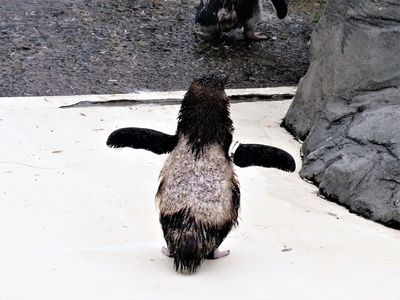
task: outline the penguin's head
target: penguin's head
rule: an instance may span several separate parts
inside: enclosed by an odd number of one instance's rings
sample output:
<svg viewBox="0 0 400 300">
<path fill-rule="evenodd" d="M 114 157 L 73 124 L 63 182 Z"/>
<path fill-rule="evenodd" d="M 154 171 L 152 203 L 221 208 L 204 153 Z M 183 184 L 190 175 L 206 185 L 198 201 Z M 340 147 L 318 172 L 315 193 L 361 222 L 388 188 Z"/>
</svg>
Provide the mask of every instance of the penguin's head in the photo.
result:
<svg viewBox="0 0 400 300">
<path fill-rule="evenodd" d="M 227 77 L 211 73 L 200 78 L 193 80 L 188 91 L 183 99 L 179 113 L 177 132 L 188 137 L 191 142 L 198 144 L 205 145 L 213 143 L 220 143 L 224 142 L 226 136 L 233 132 L 233 126 L 230 118 L 229 105 L 229 99 L 225 92 L 224 88 L 227 81 Z"/>
<path fill-rule="evenodd" d="M 228 77 L 224 75 L 218 75 L 214 73 L 210 73 L 200 78 L 196 79 L 192 82 L 192 85 L 197 84 L 201 85 L 205 88 L 214 89 L 223 91 L 228 80 Z"/>
<path fill-rule="evenodd" d="M 229 99 L 225 92 L 225 86 L 227 82 L 227 76 L 222 75 L 218 75 L 214 73 L 210 73 L 202 77 L 195 79 L 191 84 L 189 89 L 184 98 L 182 102 L 182 108 L 190 107 L 196 109 L 200 114 L 203 110 L 200 108 L 209 108 L 204 111 L 210 114 L 217 112 L 221 109 L 228 109 L 229 105 Z"/>
</svg>

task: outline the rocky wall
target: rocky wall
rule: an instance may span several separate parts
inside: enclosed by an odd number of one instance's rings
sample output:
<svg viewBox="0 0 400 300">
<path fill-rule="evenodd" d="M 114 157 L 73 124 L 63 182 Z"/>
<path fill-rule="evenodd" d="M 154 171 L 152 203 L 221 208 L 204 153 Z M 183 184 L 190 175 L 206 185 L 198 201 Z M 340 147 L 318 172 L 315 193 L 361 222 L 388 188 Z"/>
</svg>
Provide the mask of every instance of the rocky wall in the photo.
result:
<svg viewBox="0 0 400 300">
<path fill-rule="evenodd" d="M 318 185 L 321 193 L 329 199 L 344 205 L 354 212 L 392 227 L 400 228 L 400 0 L 374 0 L 328 0 L 322 17 L 312 36 L 310 69 L 301 80 L 294 100 L 282 124 L 304 142 L 302 149 L 303 163 L 300 175 Z"/>
</svg>

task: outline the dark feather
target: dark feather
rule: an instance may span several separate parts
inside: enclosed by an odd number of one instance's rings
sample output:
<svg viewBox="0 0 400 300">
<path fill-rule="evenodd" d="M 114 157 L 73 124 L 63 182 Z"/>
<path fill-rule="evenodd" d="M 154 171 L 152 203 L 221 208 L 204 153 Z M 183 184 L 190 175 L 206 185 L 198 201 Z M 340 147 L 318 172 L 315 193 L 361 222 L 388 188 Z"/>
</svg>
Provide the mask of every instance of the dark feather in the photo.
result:
<svg viewBox="0 0 400 300">
<path fill-rule="evenodd" d="M 230 118 L 229 105 L 229 100 L 224 91 L 225 78 L 212 74 L 193 81 L 182 102 L 178 117 L 177 136 L 183 135 L 187 137 L 194 153 L 198 156 L 202 153 L 204 147 L 211 144 L 217 144 L 223 147 L 227 144 L 229 138 L 233 130 L 233 124 Z"/>
<path fill-rule="evenodd" d="M 116 130 L 109 135 L 107 142 L 107 146 L 114 148 L 131 147 L 131 148 L 148 150 L 157 154 L 162 154 L 171 152 L 177 144 L 177 137 L 174 135 L 170 135 L 157 131 L 151 129 L 141 128 L 136 128 L 132 127 L 130 128 L 123 128 Z"/>
<path fill-rule="evenodd" d="M 236 27 L 245 25 L 246 21 L 253 17 L 257 10 L 258 10 L 259 0 L 207 0 L 205 1 L 201 0 L 200 4 L 198 7 L 195 22 L 203 26 L 219 25 L 220 28 L 230 29 Z M 271 0 L 279 19 L 283 19 L 287 14 L 287 4 L 285 0 Z M 224 17 L 218 17 L 222 9 L 226 12 Z"/>
<path fill-rule="evenodd" d="M 278 18 L 281 19 L 285 18 L 287 14 L 288 8 L 287 9 L 287 4 L 285 0 L 271 0 L 274 7 L 276 11 Z"/>
<path fill-rule="evenodd" d="M 220 0 L 208 1 L 204 4 L 204 1 L 202 0 L 199 5 L 197 11 L 196 17 L 195 18 L 195 22 L 198 23 L 203 26 L 215 25 L 219 22 L 217 16 L 219 9 L 223 8 L 223 4 L 224 0 Z"/>
<path fill-rule="evenodd" d="M 241 0 L 209 0 L 204 3 L 202 0 L 197 12 L 195 21 L 202 26 L 218 25 L 222 28 L 233 28 L 240 25 L 244 26 L 244 22 L 251 18 L 254 14 L 257 8 L 258 4 L 258 0 L 249 0 L 245 1 Z M 224 14 L 220 14 L 222 10 L 224 10 Z"/>
<path fill-rule="evenodd" d="M 293 158 L 290 154 L 285 151 L 275 147 L 263 145 L 255 144 L 241 144 L 236 151 L 234 155 L 234 162 L 237 166 L 242 167 L 257 166 L 271 168 L 275 168 L 291 172 L 295 171 L 296 166 Z"/>
<path fill-rule="evenodd" d="M 170 253 L 174 258 L 174 262 L 175 270 L 186 273 L 194 273 L 204 259 L 211 255 L 213 251 L 207 252 L 207 245 L 213 245 L 215 250 L 222 242 L 235 224 L 228 222 L 224 224 L 216 225 L 197 222 L 195 217 L 191 213 L 190 207 L 178 211 L 171 215 L 160 214 L 160 221 L 166 242 L 169 248 Z"/>
</svg>

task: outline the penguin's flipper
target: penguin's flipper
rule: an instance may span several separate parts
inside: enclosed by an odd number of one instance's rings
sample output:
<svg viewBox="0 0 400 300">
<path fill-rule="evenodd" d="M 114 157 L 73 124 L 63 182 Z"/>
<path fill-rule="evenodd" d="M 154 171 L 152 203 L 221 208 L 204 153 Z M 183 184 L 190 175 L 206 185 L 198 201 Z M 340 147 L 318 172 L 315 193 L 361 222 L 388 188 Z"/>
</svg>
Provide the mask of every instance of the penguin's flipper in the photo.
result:
<svg viewBox="0 0 400 300">
<path fill-rule="evenodd" d="M 275 9 L 277 15 L 279 19 L 282 19 L 286 17 L 288 9 L 286 0 L 271 0 L 272 3 Z"/>
<path fill-rule="evenodd" d="M 271 168 L 275 168 L 291 172 L 295 171 L 296 166 L 293 158 L 290 154 L 283 150 L 275 147 L 257 144 L 240 144 L 234 154 L 233 160 L 236 165 L 240 167 L 258 166 L 263 167 Z"/>
<path fill-rule="evenodd" d="M 133 127 L 129 128 L 123 128 L 116 130 L 110 134 L 107 140 L 107 146 L 114 148 L 131 147 L 131 148 L 148 150 L 157 154 L 162 154 L 171 152 L 175 148 L 178 138 L 174 135 L 170 135 L 157 131 L 151 129 L 143 128 L 136 128 Z"/>
</svg>

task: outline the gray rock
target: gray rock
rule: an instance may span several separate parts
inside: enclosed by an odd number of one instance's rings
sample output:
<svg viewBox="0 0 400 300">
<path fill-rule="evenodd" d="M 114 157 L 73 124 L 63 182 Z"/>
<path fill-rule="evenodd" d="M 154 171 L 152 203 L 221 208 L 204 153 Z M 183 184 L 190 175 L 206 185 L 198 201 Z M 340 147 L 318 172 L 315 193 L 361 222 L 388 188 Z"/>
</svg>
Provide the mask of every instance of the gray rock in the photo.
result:
<svg viewBox="0 0 400 300">
<path fill-rule="evenodd" d="M 303 165 L 300 175 L 318 185 L 321 193 L 329 199 L 344 205 L 354 212 L 392 227 L 400 228 L 400 1 L 390 0 L 379 1 L 369 0 L 328 0 L 322 17 L 312 36 L 312 57 L 310 67 L 306 75 L 302 78 L 294 100 L 282 124 L 296 136 L 305 141 L 302 148 Z"/>
</svg>

